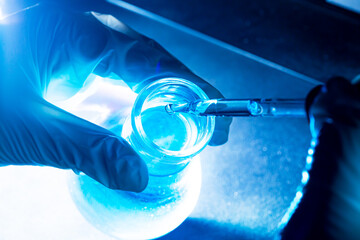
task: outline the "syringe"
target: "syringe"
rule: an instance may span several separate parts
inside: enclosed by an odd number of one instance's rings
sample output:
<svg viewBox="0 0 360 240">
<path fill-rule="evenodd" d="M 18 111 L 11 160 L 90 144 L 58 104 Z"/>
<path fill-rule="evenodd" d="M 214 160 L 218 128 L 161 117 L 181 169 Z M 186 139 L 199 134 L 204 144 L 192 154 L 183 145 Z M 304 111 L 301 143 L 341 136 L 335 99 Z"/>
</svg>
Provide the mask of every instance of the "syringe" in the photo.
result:
<svg viewBox="0 0 360 240">
<path fill-rule="evenodd" d="M 211 99 L 209 100 L 199 100 L 187 103 L 169 104 L 165 106 L 166 111 L 170 114 L 180 113 L 180 112 L 193 114 L 201 116 L 245 116 L 243 117 L 254 116 L 293 117 L 306 117 L 305 106 L 305 99 Z"/>
</svg>

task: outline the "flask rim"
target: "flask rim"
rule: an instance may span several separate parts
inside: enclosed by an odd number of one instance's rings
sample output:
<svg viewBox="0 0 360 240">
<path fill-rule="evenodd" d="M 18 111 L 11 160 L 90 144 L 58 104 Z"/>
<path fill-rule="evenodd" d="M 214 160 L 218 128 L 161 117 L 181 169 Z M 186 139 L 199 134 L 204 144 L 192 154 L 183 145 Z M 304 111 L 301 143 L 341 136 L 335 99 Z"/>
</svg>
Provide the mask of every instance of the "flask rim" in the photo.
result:
<svg viewBox="0 0 360 240">
<path fill-rule="evenodd" d="M 192 93 L 201 99 L 207 100 L 209 99 L 205 92 L 198 86 L 194 83 L 190 81 L 181 78 L 175 77 L 166 77 L 152 82 L 141 90 L 136 99 L 131 113 L 131 123 L 133 131 L 135 137 L 142 142 L 143 150 L 153 151 L 155 150 L 164 157 L 168 158 L 175 157 L 178 161 L 169 161 L 176 164 L 179 163 L 179 159 L 185 159 L 194 156 L 204 149 L 207 145 L 212 137 L 215 125 L 215 117 L 211 116 L 207 116 L 206 123 L 206 132 L 198 142 L 193 146 L 187 149 L 179 151 L 164 149 L 148 139 L 144 130 L 141 119 L 142 107 L 143 105 L 150 95 L 159 90 L 159 88 L 164 87 L 167 85 L 176 85 L 185 87 L 192 91 Z"/>
</svg>

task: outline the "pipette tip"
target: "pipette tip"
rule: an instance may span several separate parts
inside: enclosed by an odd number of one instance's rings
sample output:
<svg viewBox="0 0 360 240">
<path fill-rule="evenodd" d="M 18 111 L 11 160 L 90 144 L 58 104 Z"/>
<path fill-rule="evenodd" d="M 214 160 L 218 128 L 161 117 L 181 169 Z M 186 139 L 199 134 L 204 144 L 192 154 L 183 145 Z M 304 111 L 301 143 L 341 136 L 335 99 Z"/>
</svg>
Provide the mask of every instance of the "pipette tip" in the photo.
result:
<svg viewBox="0 0 360 240">
<path fill-rule="evenodd" d="M 189 110 L 189 105 L 188 103 L 184 103 L 182 104 L 168 104 L 165 106 L 165 110 L 168 114 L 172 115 L 179 112 L 188 112 Z"/>
<path fill-rule="evenodd" d="M 175 113 L 172 108 L 172 104 L 168 104 L 165 106 L 165 110 L 168 114 L 172 115 L 175 114 Z"/>
</svg>

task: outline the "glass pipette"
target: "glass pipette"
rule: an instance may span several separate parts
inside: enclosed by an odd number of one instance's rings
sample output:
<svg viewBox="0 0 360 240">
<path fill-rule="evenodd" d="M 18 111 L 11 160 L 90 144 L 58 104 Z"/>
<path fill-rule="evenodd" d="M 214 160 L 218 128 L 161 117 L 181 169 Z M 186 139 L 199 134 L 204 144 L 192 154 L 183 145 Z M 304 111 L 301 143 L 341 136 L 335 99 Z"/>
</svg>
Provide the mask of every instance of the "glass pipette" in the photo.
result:
<svg viewBox="0 0 360 240">
<path fill-rule="evenodd" d="M 209 100 L 199 100 L 187 103 L 169 104 L 165 106 L 166 111 L 170 114 L 180 113 L 180 112 L 193 114 L 201 116 L 241 116 L 245 117 L 249 116 L 262 116 L 285 117 L 287 116 L 292 117 L 306 117 L 305 106 L 305 99 L 211 99 Z"/>
</svg>

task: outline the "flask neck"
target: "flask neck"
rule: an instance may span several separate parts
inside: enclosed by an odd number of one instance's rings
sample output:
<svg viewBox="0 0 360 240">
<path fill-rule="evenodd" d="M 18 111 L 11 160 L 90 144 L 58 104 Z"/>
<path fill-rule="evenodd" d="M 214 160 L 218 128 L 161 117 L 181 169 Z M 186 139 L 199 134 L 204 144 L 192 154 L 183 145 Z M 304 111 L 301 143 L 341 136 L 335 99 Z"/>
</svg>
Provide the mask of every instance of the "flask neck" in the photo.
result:
<svg viewBox="0 0 360 240">
<path fill-rule="evenodd" d="M 151 83 L 140 92 L 134 104 L 127 128 L 130 129 L 125 135 L 132 146 L 146 162 L 148 166 L 150 174 L 163 176 L 177 173 L 186 167 L 193 157 L 201 151 L 206 146 L 212 135 L 214 128 L 215 121 L 214 117 L 201 117 L 186 113 L 169 114 L 165 109 L 166 105 L 182 102 L 189 102 L 201 99 L 208 99 L 205 93 L 197 86 L 193 83 L 183 79 L 173 78 L 164 78 Z"/>
</svg>

